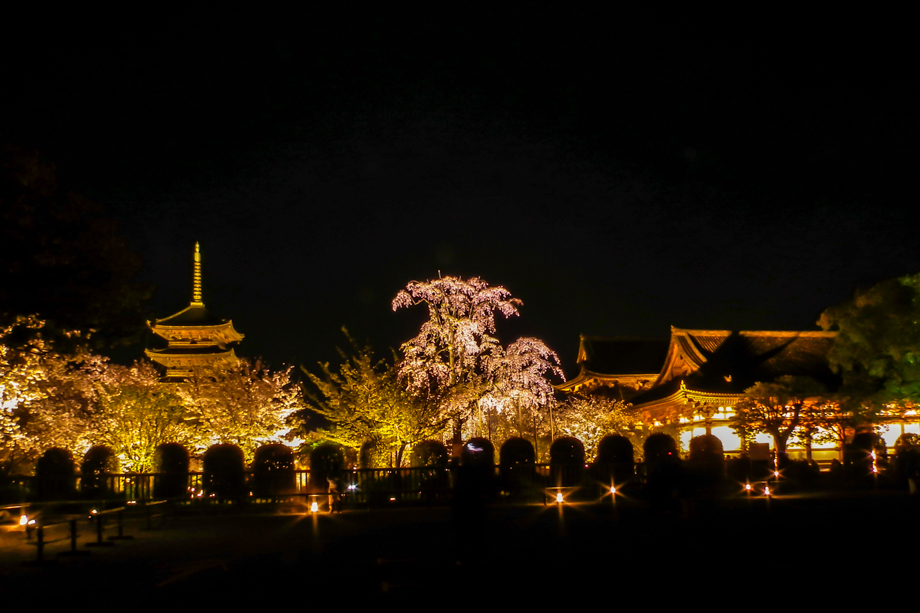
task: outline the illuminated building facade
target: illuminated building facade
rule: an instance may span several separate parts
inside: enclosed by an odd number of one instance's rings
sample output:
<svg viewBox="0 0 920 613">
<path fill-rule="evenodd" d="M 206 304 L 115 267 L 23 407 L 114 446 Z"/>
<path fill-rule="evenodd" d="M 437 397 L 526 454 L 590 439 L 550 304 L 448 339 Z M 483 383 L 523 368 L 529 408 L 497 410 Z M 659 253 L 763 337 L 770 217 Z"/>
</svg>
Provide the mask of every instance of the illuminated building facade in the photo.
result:
<svg viewBox="0 0 920 613">
<path fill-rule="evenodd" d="M 709 433 L 717 436 L 728 453 L 741 451 L 742 441 L 731 427 L 734 406 L 748 389 L 759 382 L 771 382 L 784 375 L 811 377 L 832 391 L 840 385 L 839 378 L 830 369 L 826 358 L 837 333 L 820 331 L 808 332 L 693 330 L 672 328 L 669 340 L 653 339 L 581 337 L 578 356 L 579 374 L 558 388 L 562 392 L 610 396 L 629 402 L 640 421 L 650 424 L 676 424 L 679 428 L 682 447 L 686 449 L 691 437 Z M 882 436 L 890 448 L 901 433 L 920 433 L 920 425 L 913 410 L 886 416 Z M 827 460 L 838 456 L 839 451 L 833 443 L 813 446 L 813 458 Z M 772 437 L 758 434 L 756 442 L 772 444 Z M 790 455 L 804 455 L 804 451 L 789 445 Z"/>
<path fill-rule="evenodd" d="M 147 357 L 164 368 L 164 381 L 180 381 L 189 376 L 193 369 L 221 364 L 234 365 L 238 362 L 232 345 L 241 341 L 245 336 L 235 330 L 231 320 L 218 319 L 206 308 L 202 299 L 201 278 L 201 256 L 199 244 L 195 244 L 192 300 L 189 306 L 177 313 L 149 324 L 153 333 L 166 341 L 166 348 L 145 350 Z"/>
</svg>

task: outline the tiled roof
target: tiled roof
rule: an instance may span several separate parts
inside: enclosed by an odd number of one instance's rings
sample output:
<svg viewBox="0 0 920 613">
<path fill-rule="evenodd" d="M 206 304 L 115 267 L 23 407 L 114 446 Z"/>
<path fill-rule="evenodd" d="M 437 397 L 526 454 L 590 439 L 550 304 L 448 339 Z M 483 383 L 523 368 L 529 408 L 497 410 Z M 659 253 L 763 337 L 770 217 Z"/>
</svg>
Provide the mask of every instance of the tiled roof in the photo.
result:
<svg viewBox="0 0 920 613">
<path fill-rule="evenodd" d="M 832 390 L 839 385 L 839 379 L 830 369 L 827 356 L 836 335 L 832 332 L 720 331 L 704 331 L 672 329 L 672 339 L 661 374 L 651 389 L 632 399 L 636 405 L 667 397 L 676 391 L 681 380 L 691 389 L 715 393 L 740 394 L 758 382 L 770 382 L 783 375 L 812 377 Z"/>
</svg>

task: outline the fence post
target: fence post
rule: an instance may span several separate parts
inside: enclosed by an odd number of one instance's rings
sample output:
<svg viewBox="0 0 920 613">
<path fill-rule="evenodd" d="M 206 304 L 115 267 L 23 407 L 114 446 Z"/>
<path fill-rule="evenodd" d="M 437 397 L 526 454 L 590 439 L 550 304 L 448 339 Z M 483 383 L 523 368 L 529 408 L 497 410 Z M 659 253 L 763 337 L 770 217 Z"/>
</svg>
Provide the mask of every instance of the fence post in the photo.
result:
<svg viewBox="0 0 920 613">
<path fill-rule="evenodd" d="M 90 552 L 85 551 L 81 551 L 77 549 L 78 532 L 77 527 L 77 520 L 72 518 L 69 522 L 70 537 L 71 547 L 69 551 L 60 552 L 59 556 L 81 556 L 90 555 Z"/>
<path fill-rule="evenodd" d="M 44 560 L 43 556 L 44 542 L 44 529 L 43 525 L 39 522 L 37 529 L 37 562 L 41 564 Z"/>
<path fill-rule="evenodd" d="M 104 541 L 103 536 L 103 516 L 100 514 L 96 514 L 91 517 L 97 522 L 96 525 L 97 538 L 96 542 L 87 543 L 87 546 L 91 547 L 106 546 L 111 546 L 115 543 Z"/>
<path fill-rule="evenodd" d="M 98 513 L 95 517 L 97 524 L 96 523 L 97 531 L 97 544 L 103 544 L 103 531 L 102 518 Z"/>
<path fill-rule="evenodd" d="M 123 518 L 124 510 L 119 510 L 117 514 L 118 528 L 118 534 L 114 537 L 110 537 L 110 540 L 122 540 L 133 539 L 134 537 L 130 535 L 126 537 L 123 532 Z"/>
</svg>

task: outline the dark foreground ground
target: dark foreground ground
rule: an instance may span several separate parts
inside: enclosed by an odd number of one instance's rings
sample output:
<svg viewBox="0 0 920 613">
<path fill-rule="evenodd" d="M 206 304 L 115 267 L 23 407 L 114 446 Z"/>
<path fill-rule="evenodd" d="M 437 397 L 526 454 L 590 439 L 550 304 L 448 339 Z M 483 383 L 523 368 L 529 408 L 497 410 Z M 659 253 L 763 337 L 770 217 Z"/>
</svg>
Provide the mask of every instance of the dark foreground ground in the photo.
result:
<svg viewBox="0 0 920 613">
<path fill-rule="evenodd" d="M 676 513 L 653 513 L 648 508 L 623 504 L 615 513 L 610 505 L 499 506 L 461 510 L 446 507 L 353 511 L 332 515 L 272 514 L 228 507 L 176 512 L 158 529 L 146 530 L 140 521 L 127 524 L 126 533 L 135 537 L 103 549 L 84 546 L 94 538 L 86 521 L 80 524 L 80 549 L 92 553 L 77 557 L 61 556 L 70 547 L 62 531 L 49 530 L 45 565 L 28 564 L 37 554 L 20 531 L 0 532 L 0 593 L 5 606 L 41 606 L 54 603 L 116 606 L 187 605 L 192 608 L 229 604 L 248 608 L 254 599 L 260 609 L 278 606 L 350 608 L 369 601 L 421 608 L 481 610 L 499 605 L 538 607 L 560 605 L 594 609 L 656 609 L 695 602 L 710 607 L 793 608 L 855 604 L 864 597 L 882 606 L 886 596 L 915 584 L 914 543 L 920 517 L 920 500 L 903 495 L 865 495 L 741 500 L 714 506 L 692 505 Z"/>
</svg>

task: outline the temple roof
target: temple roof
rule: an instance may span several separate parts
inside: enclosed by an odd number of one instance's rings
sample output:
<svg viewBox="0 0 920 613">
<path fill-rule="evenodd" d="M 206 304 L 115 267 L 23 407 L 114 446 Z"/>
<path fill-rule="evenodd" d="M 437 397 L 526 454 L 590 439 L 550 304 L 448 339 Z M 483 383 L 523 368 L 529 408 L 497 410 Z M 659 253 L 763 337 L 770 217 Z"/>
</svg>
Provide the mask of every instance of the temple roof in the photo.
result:
<svg viewBox="0 0 920 613">
<path fill-rule="evenodd" d="M 833 390 L 839 384 L 839 379 L 830 369 L 827 356 L 835 337 L 836 332 L 731 331 L 687 330 L 673 328 L 666 359 L 657 380 L 651 388 L 633 398 L 633 404 L 637 405 L 665 398 L 677 392 L 682 381 L 688 389 L 718 394 L 740 394 L 758 382 L 769 382 L 786 375 L 811 377 Z"/>
<path fill-rule="evenodd" d="M 659 373 L 670 346 L 669 340 L 637 337 L 618 337 L 610 338 L 581 335 L 577 363 L 585 370 L 596 373 L 621 375 Z"/>
</svg>

